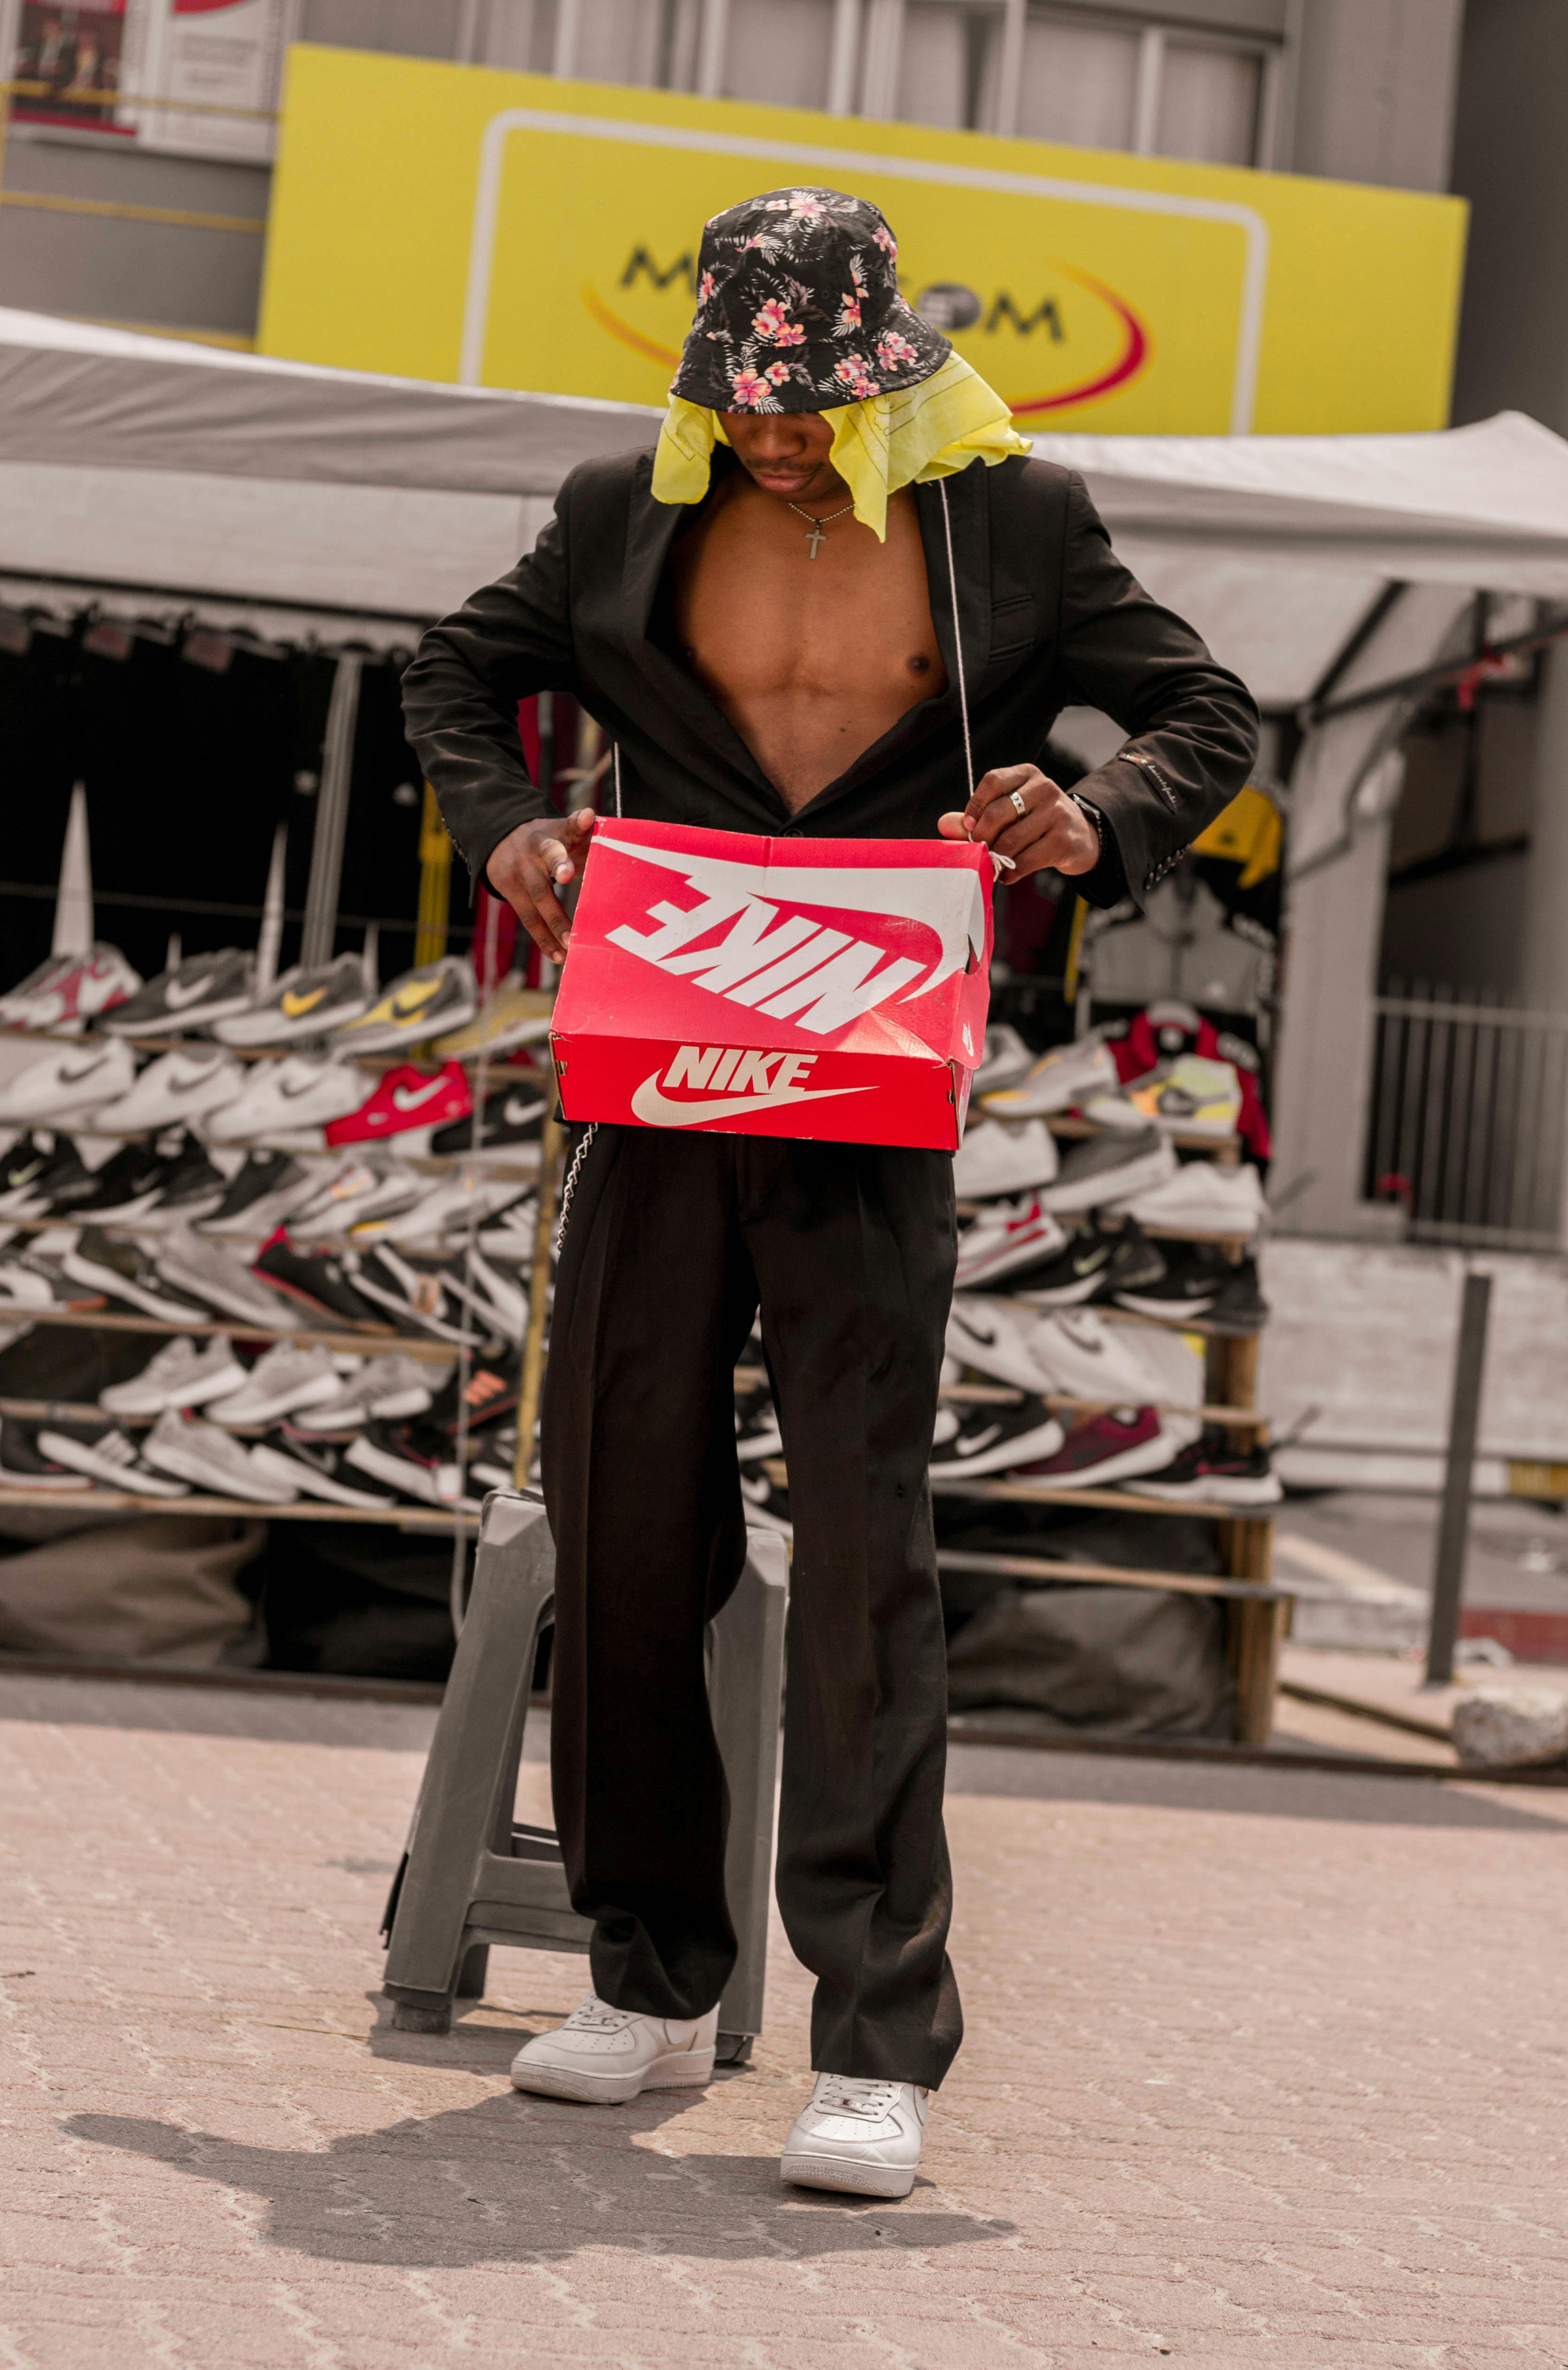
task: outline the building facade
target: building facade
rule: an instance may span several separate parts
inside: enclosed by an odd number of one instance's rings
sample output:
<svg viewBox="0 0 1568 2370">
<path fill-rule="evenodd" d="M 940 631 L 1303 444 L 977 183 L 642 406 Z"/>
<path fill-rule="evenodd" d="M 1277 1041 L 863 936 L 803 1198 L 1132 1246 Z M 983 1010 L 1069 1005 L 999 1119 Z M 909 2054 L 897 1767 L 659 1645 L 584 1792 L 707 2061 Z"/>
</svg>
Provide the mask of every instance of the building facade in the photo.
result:
<svg viewBox="0 0 1568 2370">
<path fill-rule="evenodd" d="M 245 343 L 255 332 L 263 256 L 278 63 L 291 40 L 827 109 L 831 112 L 1429 190 L 1448 187 L 1463 0 L 1076 0 L 1068 6 L 1014 0 L 238 0 L 180 20 L 166 0 L 120 0 L 97 7 L 0 0 L 0 51 L 17 78 L 0 178 L 0 305 Z M 180 109 L 134 109 L 122 103 L 149 90 L 148 75 L 179 78 Z"/>
</svg>

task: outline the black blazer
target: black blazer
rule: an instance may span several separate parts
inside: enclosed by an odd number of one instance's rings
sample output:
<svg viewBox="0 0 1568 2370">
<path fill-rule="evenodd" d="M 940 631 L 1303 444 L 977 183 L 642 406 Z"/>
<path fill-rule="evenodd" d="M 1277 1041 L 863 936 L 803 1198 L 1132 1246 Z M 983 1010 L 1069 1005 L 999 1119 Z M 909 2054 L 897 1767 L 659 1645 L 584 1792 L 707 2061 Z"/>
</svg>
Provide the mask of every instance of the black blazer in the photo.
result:
<svg viewBox="0 0 1568 2370">
<path fill-rule="evenodd" d="M 1257 708 L 1240 681 L 1216 664 L 1197 634 L 1147 595 L 1116 558 L 1080 477 L 1055 465 L 1015 458 L 914 489 L 927 562 L 931 613 L 950 688 L 918 704 L 793 816 L 737 732 L 684 664 L 673 634 L 663 568 L 674 543 L 699 509 L 654 500 L 650 452 L 584 462 L 568 476 L 533 553 L 426 634 L 403 682 L 406 722 L 451 833 L 477 879 L 501 838 L 548 807 L 528 776 L 515 721 L 518 700 L 545 689 L 572 694 L 619 747 L 622 811 L 630 816 L 777 836 L 925 837 L 968 797 L 959 691 L 960 635 L 975 778 L 994 765 L 1039 761 L 1058 710 L 1075 703 L 1104 710 L 1131 736 L 1123 754 L 1076 786 L 1103 817 L 1104 855 L 1096 871 L 1075 883 L 1098 904 L 1145 894 L 1244 784 L 1256 749 Z"/>
</svg>

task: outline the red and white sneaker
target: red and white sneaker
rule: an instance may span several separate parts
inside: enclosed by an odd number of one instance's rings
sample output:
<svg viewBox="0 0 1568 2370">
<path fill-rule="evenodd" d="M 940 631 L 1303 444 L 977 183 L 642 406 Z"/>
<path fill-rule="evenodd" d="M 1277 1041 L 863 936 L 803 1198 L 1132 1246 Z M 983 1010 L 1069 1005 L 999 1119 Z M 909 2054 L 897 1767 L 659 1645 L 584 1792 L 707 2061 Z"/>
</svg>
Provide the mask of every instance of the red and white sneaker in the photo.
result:
<svg viewBox="0 0 1568 2370">
<path fill-rule="evenodd" d="M 427 1145 L 430 1132 L 469 1116 L 473 1101 L 463 1064 L 453 1059 L 433 1075 L 405 1064 L 388 1070 L 357 1110 L 327 1124 L 324 1133 L 329 1147 L 397 1138 L 402 1150 L 423 1149 L 415 1140 L 422 1135 Z"/>
<path fill-rule="evenodd" d="M 1068 1237 L 1059 1220 L 1046 1209 L 1038 1194 L 997 1202 L 985 1211 L 959 1239 L 955 1288 L 973 1289 L 1064 1248 Z"/>
<path fill-rule="evenodd" d="M 143 985 L 141 976 L 116 948 L 96 943 L 86 955 L 63 954 L 51 957 L 0 1000 L 0 1027 L 40 1030 L 55 1030 L 75 1033 L 89 1020 L 128 1000 Z"/>
<path fill-rule="evenodd" d="M 1076 1426 L 1054 1455 L 1020 1466 L 1010 1477 L 1040 1487 L 1069 1489 L 1098 1487 L 1170 1467 L 1192 1433 L 1180 1422 L 1163 1419 L 1153 1406 L 1107 1410 Z"/>
</svg>

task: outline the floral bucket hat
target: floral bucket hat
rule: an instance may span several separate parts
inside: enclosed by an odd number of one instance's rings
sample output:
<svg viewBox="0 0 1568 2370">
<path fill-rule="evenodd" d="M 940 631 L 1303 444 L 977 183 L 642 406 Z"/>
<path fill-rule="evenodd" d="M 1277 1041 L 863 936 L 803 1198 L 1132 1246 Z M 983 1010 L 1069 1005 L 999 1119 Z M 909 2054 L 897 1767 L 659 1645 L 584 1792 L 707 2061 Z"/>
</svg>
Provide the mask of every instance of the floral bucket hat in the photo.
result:
<svg viewBox="0 0 1568 2370">
<path fill-rule="evenodd" d="M 899 293 L 895 272 L 896 243 L 880 211 L 867 201 L 826 189 L 779 190 L 745 201 L 713 217 L 705 226 L 699 250 L 698 307 L 671 389 L 672 396 L 717 411 L 813 412 L 911 388 L 939 371 L 952 351 L 948 339 L 921 320 Z"/>
</svg>

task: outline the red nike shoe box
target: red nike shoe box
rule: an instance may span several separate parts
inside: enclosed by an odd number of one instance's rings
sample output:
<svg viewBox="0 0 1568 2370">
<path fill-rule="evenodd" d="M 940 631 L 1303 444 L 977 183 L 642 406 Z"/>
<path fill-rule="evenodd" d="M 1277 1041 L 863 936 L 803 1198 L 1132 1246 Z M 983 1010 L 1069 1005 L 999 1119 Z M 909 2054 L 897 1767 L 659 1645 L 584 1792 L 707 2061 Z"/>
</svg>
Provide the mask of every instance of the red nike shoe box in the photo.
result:
<svg viewBox="0 0 1568 2370">
<path fill-rule="evenodd" d="M 605 818 L 594 827 L 550 1033 L 562 1110 L 572 1121 L 956 1150 L 961 1141 L 972 1075 L 983 1053 L 992 941 L 992 861 L 986 848 L 963 843 L 770 838 Z"/>
</svg>

